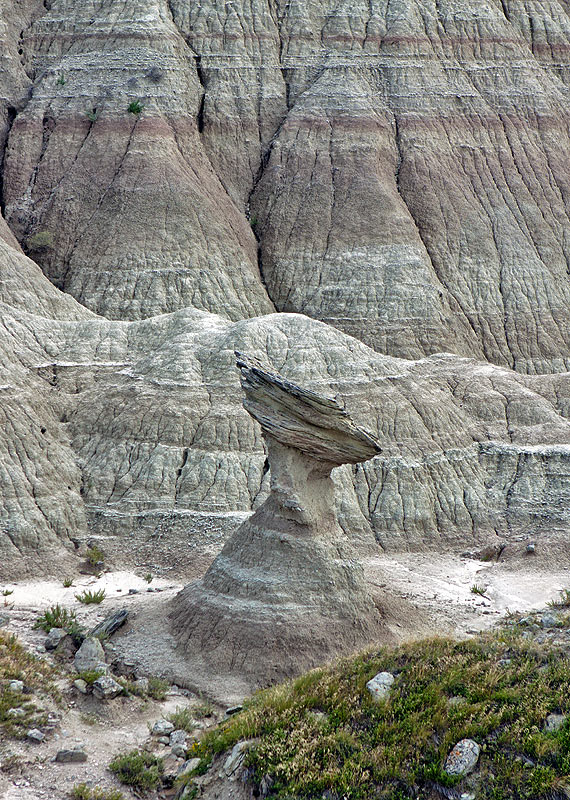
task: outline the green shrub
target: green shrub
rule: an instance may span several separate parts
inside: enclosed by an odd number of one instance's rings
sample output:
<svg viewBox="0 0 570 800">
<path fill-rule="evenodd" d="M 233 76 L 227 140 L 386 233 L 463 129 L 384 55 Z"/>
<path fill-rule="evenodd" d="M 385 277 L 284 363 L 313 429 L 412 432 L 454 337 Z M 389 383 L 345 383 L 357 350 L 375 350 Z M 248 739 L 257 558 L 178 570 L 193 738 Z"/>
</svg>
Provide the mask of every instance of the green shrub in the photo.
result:
<svg viewBox="0 0 570 800">
<path fill-rule="evenodd" d="M 91 545 L 87 551 L 86 556 L 86 561 L 93 566 L 99 565 L 104 562 L 105 554 L 101 548 L 96 545 Z"/>
<path fill-rule="evenodd" d="M 71 792 L 71 797 L 75 800 L 124 800 L 124 796 L 123 793 L 117 790 L 105 790 L 99 787 L 90 787 L 85 783 L 75 784 Z"/>
<path fill-rule="evenodd" d="M 44 614 L 37 618 L 34 624 L 35 629 L 39 628 L 49 633 L 52 628 L 59 628 L 64 630 L 71 635 L 81 634 L 81 630 L 74 611 L 69 611 L 57 604 L 44 611 Z"/>
<path fill-rule="evenodd" d="M 139 100 L 135 100 L 130 103 L 127 109 L 129 113 L 132 113 L 137 115 L 141 113 L 145 106 L 141 104 Z"/>
<path fill-rule="evenodd" d="M 165 700 L 167 692 L 171 685 L 166 681 L 157 677 L 149 677 L 148 694 L 150 697 L 160 702 Z"/>
<path fill-rule="evenodd" d="M 106 593 L 104 589 L 101 589 L 96 591 L 86 590 L 79 594 L 74 595 L 78 601 L 83 604 L 100 604 L 106 596 Z"/>
<path fill-rule="evenodd" d="M 65 578 L 63 581 L 63 586 L 64 588 L 68 588 L 72 586 L 73 584 L 73 578 Z"/>
<path fill-rule="evenodd" d="M 484 597 L 486 592 L 488 587 L 480 585 L 476 584 L 473 584 L 470 589 L 471 593 L 476 594 Z"/>
<path fill-rule="evenodd" d="M 123 784 L 127 785 L 139 790 L 146 791 L 156 789 L 162 784 L 163 760 L 145 751 L 134 750 L 118 756 L 110 763 L 109 768 Z"/>
</svg>

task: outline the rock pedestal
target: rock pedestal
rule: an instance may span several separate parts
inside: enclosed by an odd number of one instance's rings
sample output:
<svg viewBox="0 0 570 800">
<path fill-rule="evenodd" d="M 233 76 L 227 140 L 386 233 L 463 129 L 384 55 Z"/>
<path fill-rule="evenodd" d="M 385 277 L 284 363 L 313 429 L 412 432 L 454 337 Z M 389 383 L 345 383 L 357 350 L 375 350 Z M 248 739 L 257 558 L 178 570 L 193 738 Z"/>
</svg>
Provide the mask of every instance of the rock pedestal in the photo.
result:
<svg viewBox="0 0 570 800">
<path fill-rule="evenodd" d="M 293 384 L 255 361 L 236 353 L 248 412 L 260 423 L 266 443 L 271 475 L 271 494 L 262 506 L 237 530 L 210 567 L 203 579 L 186 587 L 175 600 L 172 618 L 175 634 L 189 652 L 199 651 L 212 668 L 252 676 L 261 684 L 293 675 L 342 653 L 350 652 L 386 634 L 381 613 L 366 588 L 362 570 L 334 512 L 334 487 L 330 474 L 335 466 L 367 460 L 380 451 L 377 441 L 353 423 L 335 399 L 320 396 Z"/>
</svg>

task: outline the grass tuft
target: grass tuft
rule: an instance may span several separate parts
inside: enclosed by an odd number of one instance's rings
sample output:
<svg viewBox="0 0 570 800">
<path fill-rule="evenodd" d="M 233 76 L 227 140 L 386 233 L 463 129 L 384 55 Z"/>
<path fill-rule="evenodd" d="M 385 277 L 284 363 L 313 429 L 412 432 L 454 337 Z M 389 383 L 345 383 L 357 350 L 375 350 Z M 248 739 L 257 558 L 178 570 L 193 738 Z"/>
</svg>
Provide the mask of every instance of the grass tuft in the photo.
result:
<svg viewBox="0 0 570 800">
<path fill-rule="evenodd" d="M 124 796 L 122 792 L 113 789 L 109 790 L 102 789 L 101 787 L 90 787 L 85 783 L 81 783 L 75 785 L 71 791 L 71 798 L 74 800 L 124 800 Z"/>
<path fill-rule="evenodd" d="M 141 791 L 149 791 L 158 788 L 161 784 L 163 769 L 163 760 L 145 751 L 135 750 L 118 756 L 110 763 L 109 768 L 122 783 Z"/>
<path fill-rule="evenodd" d="M 56 604 L 45 611 L 44 614 L 38 617 L 34 624 L 35 629 L 39 628 L 49 633 L 52 628 L 59 628 L 64 630 L 71 635 L 81 635 L 81 629 L 77 620 L 76 613 Z"/>
<path fill-rule="evenodd" d="M 570 714 L 570 659 L 566 653 L 541 647 L 509 630 L 458 642 L 439 638 L 369 652 L 339 661 L 330 668 L 314 670 L 295 680 L 259 693 L 246 702 L 242 711 L 203 736 L 197 752 L 205 769 L 216 754 L 223 753 L 243 739 L 255 740 L 245 760 L 258 786 L 265 775 L 273 780 L 270 797 L 310 799 L 333 797 L 361 800 L 432 796 L 434 785 L 449 798 L 474 790 L 476 797 L 498 800 L 542 800 L 564 796 L 561 789 L 570 774 L 570 719 L 557 733 L 547 732 L 544 725 L 549 712 Z M 466 780 L 445 774 L 444 761 L 454 745 L 463 738 L 473 738 L 482 747 L 478 770 Z M 398 677 L 388 699 L 382 704 L 375 703 L 366 689 L 366 682 L 380 671 L 390 671 Z M 450 697 L 464 697 L 463 703 L 449 703 Z"/>
<path fill-rule="evenodd" d="M 548 606 L 552 608 L 570 608 L 570 589 L 563 589 L 559 594 L 559 598 L 556 600 L 552 600 L 547 603 Z"/>
<path fill-rule="evenodd" d="M 470 588 L 471 593 L 476 594 L 481 596 L 485 596 L 488 587 L 476 584 L 473 584 Z"/>
<path fill-rule="evenodd" d="M 86 590 L 81 593 L 75 595 L 76 599 L 83 604 L 100 604 L 106 596 L 106 593 L 104 589 L 101 589 L 96 591 Z"/>
</svg>

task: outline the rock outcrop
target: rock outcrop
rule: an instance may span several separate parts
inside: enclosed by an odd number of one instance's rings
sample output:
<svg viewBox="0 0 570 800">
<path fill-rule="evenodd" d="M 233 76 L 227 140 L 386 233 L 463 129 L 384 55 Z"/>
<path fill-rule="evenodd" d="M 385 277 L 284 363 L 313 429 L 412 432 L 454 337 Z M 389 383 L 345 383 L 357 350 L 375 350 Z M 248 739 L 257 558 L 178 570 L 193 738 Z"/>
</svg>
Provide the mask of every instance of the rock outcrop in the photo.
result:
<svg viewBox="0 0 570 800">
<path fill-rule="evenodd" d="M 270 495 L 224 546 L 202 580 L 190 585 L 176 598 L 171 616 L 175 634 L 189 653 L 199 653 L 216 673 L 235 672 L 261 685 L 295 674 L 345 652 L 351 652 L 386 633 L 379 611 L 366 586 L 362 569 L 335 515 L 334 488 L 330 470 L 343 463 L 360 463 L 376 455 L 381 448 L 374 438 L 355 425 L 336 401 L 295 385 L 253 359 L 236 353 L 245 397 L 244 406 L 262 427 L 271 473 Z"/>
<path fill-rule="evenodd" d="M 0 570 L 8 576 L 56 569 L 91 536 L 103 537 L 122 558 L 136 549 L 142 560 L 179 563 L 182 547 L 197 575 L 244 518 L 266 500 L 269 484 L 259 427 L 241 407 L 232 351 L 250 352 L 295 383 L 342 396 L 353 419 L 377 435 L 384 452 L 364 464 L 336 469 L 338 520 L 356 542 L 388 548 L 456 544 L 463 548 L 496 531 L 505 537 L 567 537 L 569 488 L 569 161 L 568 112 L 570 12 L 559 0 L 507 0 L 277 3 L 170 0 L 45 0 L 0 0 L 0 368 Z"/>
<path fill-rule="evenodd" d="M 139 319 L 192 306 L 236 320 L 277 310 L 303 313 L 331 324 L 385 353 L 411 359 L 446 350 L 531 373 L 567 370 L 570 336 L 567 314 L 570 298 L 568 227 L 570 194 L 568 110 L 570 11 L 562 2 L 395 0 L 271 3 L 266 0 L 240 0 L 222 7 L 213 0 L 135 0 L 131 3 L 87 0 L 4 0 L 2 103 L 0 111 L 0 150 L 7 137 L 2 173 L 3 206 L 12 231 L 53 282 L 89 308 L 112 319 Z"/>
</svg>

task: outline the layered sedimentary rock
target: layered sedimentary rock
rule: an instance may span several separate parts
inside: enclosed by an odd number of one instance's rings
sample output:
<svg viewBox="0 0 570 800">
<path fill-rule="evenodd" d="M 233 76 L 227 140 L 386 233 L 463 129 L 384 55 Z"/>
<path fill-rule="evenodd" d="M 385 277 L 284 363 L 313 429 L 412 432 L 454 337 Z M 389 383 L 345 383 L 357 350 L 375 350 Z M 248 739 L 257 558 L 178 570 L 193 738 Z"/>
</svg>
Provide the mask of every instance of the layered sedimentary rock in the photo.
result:
<svg viewBox="0 0 570 800">
<path fill-rule="evenodd" d="M 235 320 L 277 310 L 300 312 L 328 322 L 384 353 L 410 358 L 447 350 L 532 373 L 567 370 L 569 337 L 568 215 L 570 146 L 568 137 L 569 11 L 562 2 L 438 2 L 427 0 L 291 3 L 152 0 L 89 2 L 54 0 L 47 8 L 31 0 L 15 5 L 5 0 L 7 22 L 3 32 L 9 89 L 4 88 L 4 130 L 12 126 L 2 174 L 7 219 L 20 242 L 54 282 L 92 309 L 114 319 L 136 319 L 191 306 Z"/>
<path fill-rule="evenodd" d="M 201 580 L 189 585 L 176 597 L 171 615 L 174 632 L 189 654 L 201 653 L 206 663 L 218 673 L 234 672 L 254 678 L 260 685 L 295 674 L 344 652 L 351 652 L 386 633 L 380 614 L 366 586 L 362 569 L 334 511 L 334 485 L 330 477 L 331 469 L 344 463 L 361 463 L 380 453 L 380 445 L 367 433 L 355 425 L 336 400 L 302 388 L 263 366 L 260 362 L 236 353 L 247 410 L 262 427 L 271 475 L 270 495 L 254 514 L 236 531 Z"/>
<path fill-rule="evenodd" d="M 232 354 L 235 348 L 254 354 L 295 383 L 344 397 L 353 419 L 378 436 L 384 452 L 363 466 L 335 469 L 339 523 L 362 543 L 378 541 L 384 548 L 467 542 L 494 531 L 511 536 L 564 533 L 568 523 L 568 153 L 569 10 L 562 2 L 386 0 L 300 3 L 139 0 L 125 5 L 114 0 L 3 0 L 0 4 L 0 147 L 1 179 L 0 270 L 2 393 L 0 566 L 10 574 L 38 568 L 37 548 L 68 554 L 91 534 L 152 543 L 156 558 L 188 541 L 213 556 L 237 522 L 266 499 L 269 482 L 259 428 L 241 407 Z"/>
</svg>

